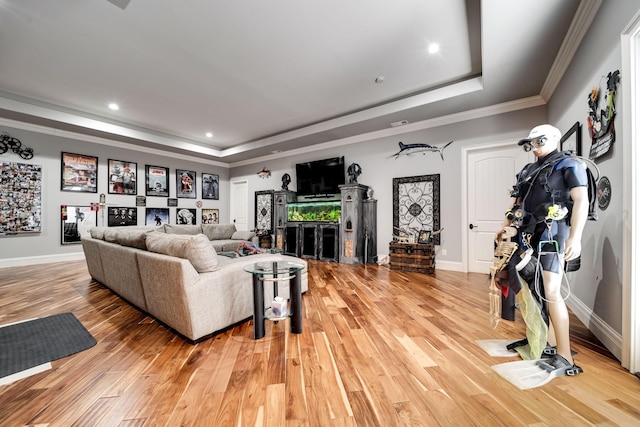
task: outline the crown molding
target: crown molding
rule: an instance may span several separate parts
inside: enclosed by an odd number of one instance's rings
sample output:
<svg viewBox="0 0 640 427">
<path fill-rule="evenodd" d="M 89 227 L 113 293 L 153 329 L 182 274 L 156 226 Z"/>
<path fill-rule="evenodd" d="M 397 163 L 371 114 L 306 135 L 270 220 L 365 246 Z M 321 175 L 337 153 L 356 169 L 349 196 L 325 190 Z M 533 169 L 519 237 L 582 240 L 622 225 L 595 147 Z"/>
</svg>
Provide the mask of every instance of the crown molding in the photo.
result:
<svg viewBox="0 0 640 427">
<path fill-rule="evenodd" d="M 467 121 L 511 112 L 531 108 L 547 104 L 541 96 L 537 95 L 530 97 L 493 105 L 425 120 L 398 127 L 394 127 L 362 134 L 288 151 L 255 158 L 230 164 L 230 167 L 238 167 L 300 154 L 304 154 L 308 153 L 387 137 L 400 135 L 408 133 Z"/>
<path fill-rule="evenodd" d="M 198 157 L 176 153 L 172 153 L 160 149 L 156 149 L 123 142 L 106 138 L 98 137 L 54 128 L 5 118 L 0 118 L 0 126 L 5 126 L 17 129 L 25 130 L 37 133 L 49 135 L 108 146 L 162 156 L 169 156 L 173 158 L 227 168 L 230 166 L 226 163 L 205 159 Z"/>
<path fill-rule="evenodd" d="M 590 27 L 603 1 L 604 0 L 584 0 L 579 3 L 578 8 L 552 66 L 543 86 L 540 95 L 547 103 L 550 99 L 570 64 L 586 33 Z"/>
</svg>

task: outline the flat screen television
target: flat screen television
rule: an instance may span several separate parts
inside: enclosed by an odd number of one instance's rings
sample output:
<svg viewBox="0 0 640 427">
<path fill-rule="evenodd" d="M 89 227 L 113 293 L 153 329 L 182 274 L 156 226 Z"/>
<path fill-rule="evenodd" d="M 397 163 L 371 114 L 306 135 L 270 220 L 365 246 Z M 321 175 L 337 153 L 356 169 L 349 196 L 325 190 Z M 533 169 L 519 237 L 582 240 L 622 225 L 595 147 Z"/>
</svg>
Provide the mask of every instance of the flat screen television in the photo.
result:
<svg viewBox="0 0 640 427">
<path fill-rule="evenodd" d="M 297 194 L 300 196 L 313 196 L 320 195 L 335 194 L 340 192 L 339 185 L 345 184 L 345 178 L 344 157 L 337 157 L 327 159 L 303 163 L 296 164 L 296 178 Z"/>
</svg>

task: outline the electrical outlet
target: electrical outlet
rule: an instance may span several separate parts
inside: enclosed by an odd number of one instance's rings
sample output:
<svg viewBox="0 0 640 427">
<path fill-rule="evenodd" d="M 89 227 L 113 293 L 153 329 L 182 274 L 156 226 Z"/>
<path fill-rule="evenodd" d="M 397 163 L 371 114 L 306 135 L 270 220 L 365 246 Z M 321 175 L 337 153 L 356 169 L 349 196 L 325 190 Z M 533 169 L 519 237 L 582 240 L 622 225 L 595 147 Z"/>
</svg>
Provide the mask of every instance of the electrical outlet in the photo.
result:
<svg viewBox="0 0 640 427">
<path fill-rule="evenodd" d="M 445 256 L 447 255 L 447 251 L 446 249 L 442 249 L 441 252 L 442 255 Z"/>
</svg>

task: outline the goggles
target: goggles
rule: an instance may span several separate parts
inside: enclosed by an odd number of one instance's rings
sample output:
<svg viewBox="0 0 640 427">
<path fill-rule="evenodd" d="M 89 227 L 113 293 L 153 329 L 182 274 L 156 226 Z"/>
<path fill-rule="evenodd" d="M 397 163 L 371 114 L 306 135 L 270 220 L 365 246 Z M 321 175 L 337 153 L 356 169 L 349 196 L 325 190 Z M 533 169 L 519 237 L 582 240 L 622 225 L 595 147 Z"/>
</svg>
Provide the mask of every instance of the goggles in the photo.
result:
<svg viewBox="0 0 640 427">
<path fill-rule="evenodd" d="M 544 146 L 546 142 L 546 137 L 543 135 L 536 138 L 526 142 L 522 144 L 522 147 L 525 152 L 528 152 L 532 150 L 538 149 Z"/>
</svg>

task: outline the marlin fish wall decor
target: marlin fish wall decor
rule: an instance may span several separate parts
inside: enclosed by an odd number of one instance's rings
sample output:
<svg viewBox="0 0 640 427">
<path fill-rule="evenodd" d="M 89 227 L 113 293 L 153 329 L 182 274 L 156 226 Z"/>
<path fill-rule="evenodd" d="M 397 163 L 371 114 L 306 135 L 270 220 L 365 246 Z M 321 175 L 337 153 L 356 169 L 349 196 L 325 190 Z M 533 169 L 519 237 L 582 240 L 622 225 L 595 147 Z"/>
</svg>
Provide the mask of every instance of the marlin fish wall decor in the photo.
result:
<svg viewBox="0 0 640 427">
<path fill-rule="evenodd" d="M 451 141 L 441 147 L 439 147 L 424 143 L 404 144 L 403 142 L 399 142 L 400 150 L 391 156 L 389 157 L 395 157 L 396 159 L 402 156 L 409 156 L 413 154 L 421 153 L 424 155 L 428 152 L 438 152 L 444 162 L 443 150 L 450 145 L 454 141 Z"/>
<path fill-rule="evenodd" d="M 262 171 L 258 172 L 257 175 L 261 178 L 265 179 L 270 177 L 271 176 L 271 172 L 265 168 L 263 167 Z"/>
</svg>

